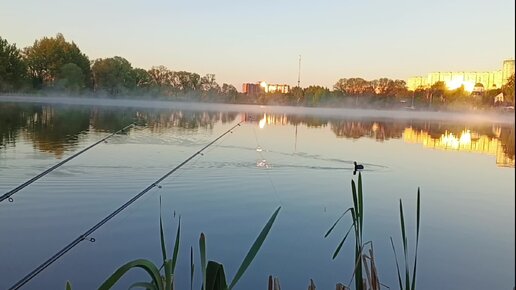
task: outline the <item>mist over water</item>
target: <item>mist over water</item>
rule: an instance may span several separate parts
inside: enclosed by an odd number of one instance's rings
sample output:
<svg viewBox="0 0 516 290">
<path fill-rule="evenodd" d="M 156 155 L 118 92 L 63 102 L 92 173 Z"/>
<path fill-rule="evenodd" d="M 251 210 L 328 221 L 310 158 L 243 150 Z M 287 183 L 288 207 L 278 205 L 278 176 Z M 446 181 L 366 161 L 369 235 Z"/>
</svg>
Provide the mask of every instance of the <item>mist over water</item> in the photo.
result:
<svg viewBox="0 0 516 290">
<path fill-rule="evenodd" d="M 331 118 L 367 119 L 382 120 L 394 119 L 395 120 L 417 120 L 440 121 L 458 121 L 474 123 L 478 123 L 487 122 L 505 124 L 514 124 L 515 120 L 514 113 L 488 112 L 447 112 L 404 110 L 385 110 L 349 108 L 326 108 L 304 107 L 251 105 L 231 104 L 209 103 L 197 103 L 148 100 L 97 98 L 42 97 L 20 96 L 13 96 L 5 95 L 0 97 L 0 102 L 28 103 L 94 106 L 158 109 L 172 109 L 192 111 L 202 111 L 263 113 L 315 116 Z"/>
</svg>

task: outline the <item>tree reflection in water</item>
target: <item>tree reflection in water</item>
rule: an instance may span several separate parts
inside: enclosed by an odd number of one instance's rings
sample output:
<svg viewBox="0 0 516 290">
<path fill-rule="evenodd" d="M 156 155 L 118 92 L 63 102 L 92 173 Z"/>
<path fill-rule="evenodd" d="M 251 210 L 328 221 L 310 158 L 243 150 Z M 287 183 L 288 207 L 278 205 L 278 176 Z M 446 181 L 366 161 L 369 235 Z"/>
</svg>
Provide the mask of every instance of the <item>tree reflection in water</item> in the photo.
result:
<svg viewBox="0 0 516 290">
<path fill-rule="evenodd" d="M 20 135 L 31 141 L 34 147 L 41 151 L 51 153 L 60 159 L 67 150 L 73 150 L 77 147 L 80 137 L 91 130 L 95 132 L 113 132 L 134 122 L 139 125 L 147 127 L 152 133 L 161 133 L 170 129 L 189 131 L 200 129 L 213 129 L 216 123 L 232 123 L 238 116 L 258 125 L 260 120 L 268 125 L 302 125 L 316 128 L 328 126 L 337 138 L 371 138 L 378 141 L 393 139 L 400 139 L 412 143 L 420 143 L 427 147 L 449 150 L 461 150 L 496 155 L 498 165 L 514 167 L 515 151 L 515 126 L 502 126 L 494 124 L 466 124 L 462 123 L 382 120 L 351 120 L 320 117 L 278 114 L 240 114 L 229 112 L 212 112 L 129 109 L 94 107 L 76 107 L 36 105 L 0 104 L 0 149 L 15 144 Z"/>
</svg>

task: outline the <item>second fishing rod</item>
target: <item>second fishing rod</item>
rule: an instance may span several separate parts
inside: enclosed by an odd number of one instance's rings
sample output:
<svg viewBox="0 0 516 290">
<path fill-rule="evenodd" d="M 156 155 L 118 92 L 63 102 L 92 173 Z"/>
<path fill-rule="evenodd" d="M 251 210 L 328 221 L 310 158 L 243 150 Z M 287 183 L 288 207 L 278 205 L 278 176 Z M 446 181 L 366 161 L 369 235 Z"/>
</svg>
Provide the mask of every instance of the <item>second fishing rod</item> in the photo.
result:
<svg viewBox="0 0 516 290">
<path fill-rule="evenodd" d="M 156 186 L 165 179 L 189 162 L 194 158 L 199 155 L 205 150 L 226 135 L 230 133 L 237 127 L 242 125 L 241 124 L 246 121 L 241 121 L 223 133 L 175 167 L 134 196 L 129 200 L 81 235 L 71 242 L 24 277 L 8 289 L 11 290 L 15 290 L 20 288 L 36 276 L 46 268 L 56 261 L 73 248 L 78 245 L 81 241 L 86 240 L 89 236 L 122 211 Z"/>
</svg>

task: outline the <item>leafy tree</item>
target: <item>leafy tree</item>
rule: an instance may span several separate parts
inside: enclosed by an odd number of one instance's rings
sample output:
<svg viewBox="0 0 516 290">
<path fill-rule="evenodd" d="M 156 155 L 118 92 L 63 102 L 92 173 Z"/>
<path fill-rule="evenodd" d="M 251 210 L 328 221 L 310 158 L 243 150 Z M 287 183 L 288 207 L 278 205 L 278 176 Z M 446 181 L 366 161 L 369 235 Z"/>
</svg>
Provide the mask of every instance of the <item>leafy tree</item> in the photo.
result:
<svg viewBox="0 0 516 290">
<path fill-rule="evenodd" d="M 470 94 L 465 91 L 464 85 L 461 85 L 461 86 L 455 89 L 451 90 L 445 90 L 444 95 L 446 102 L 451 102 L 458 101 Z"/>
<path fill-rule="evenodd" d="M 85 86 L 85 80 L 83 72 L 79 66 L 73 63 L 67 63 L 61 67 L 60 71 L 57 77 L 57 87 L 65 89 L 68 91 L 76 93 L 83 89 Z"/>
<path fill-rule="evenodd" d="M 391 92 L 394 85 L 394 84 L 393 80 L 386 78 L 382 78 L 375 80 L 371 81 L 371 85 L 376 95 L 387 95 Z"/>
<path fill-rule="evenodd" d="M 124 58 L 117 56 L 104 59 L 96 59 L 92 67 L 94 82 L 94 87 L 95 91 L 104 91 L 113 96 L 128 92 L 136 87 L 136 78 L 135 73 L 130 63 Z"/>
<path fill-rule="evenodd" d="M 46 37 L 35 41 L 33 45 L 24 49 L 26 61 L 29 68 L 29 72 L 33 80 L 33 85 L 37 88 L 48 86 L 53 86 L 61 69 L 65 64 L 72 63 L 78 66 L 82 71 L 85 85 L 91 86 L 91 75 L 90 62 L 87 56 L 83 54 L 74 42 L 68 43 L 62 34 L 57 34 L 56 37 Z"/>
<path fill-rule="evenodd" d="M 327 88 L 320 86 L 310 86 L 304 89 L 304 95 L 306 99 L 307 102 L 310 102 L 310 105 L 316 105 L 320 103 L 322 99 L 327 98 L 330 96 L 330 92 Z"/>
<path fill-rule="evenodd" d="M 408 89 L 405 81 L 403 80 L 394 80 L 392 90 L 393 88 L 393 95 L 398 97 L 402 96 L 406 96 L 410 93 L 408 93 Z"/>
<path fill-rule="evenodd" d="M 219 94 L 221 91 L 221 89 L 218 83 L 216 82 L 214 74 L 207 74 L 201 78 L 201 89 L 209 95 Z"/>
<path fill-rule="evenodd" d="M 371 83 L 361 78 L 352 78 L 348 79 L 344 78 L 338 80 L 334 87 L 335 90 L 341 91 L 347 95 L 354 95 L 352 96 L 359 95 L 372 94 L 374 90 Z"/>
<path fill-rule="evenodd" d="M 153 84 L 159 86 L 172 86 L 173 76 L 173 72 L 168 69 L 164 66 L 159 66 L 155 67 L 152 67 L 148 72 L 148 73 L 151 78 Z"/>
<path fill-rule="evenodd" d="M 148 71 L 145 70 L 140 68 L 135 68 L 133 71 L 136 87 L 141 89 L 145 88 L 146 89 L 150 87 L 152 83 L 152 79 Z"/>
<path fill-rule="evenodd" d="M 300 104 L 304 103 L 304 92 L 302 88 L 297 86 L 292 88 L 289 94 L 290 95 L 292 99 L 292 103 L 296 104 Z"/>
<path fill-rule="evenodd" d="M 184 93 L 188 93 L 198 91 L 200 91 L 202 87 L 202 84 L 200 75 L 196 73 L 192 73 L 184 71 L 173 72 L 173 84 L 174 88 Z"/>
<path fill-rule="evenodd" d="M 221 88 L 221 93 L 226 99 L 227 100 L 234 102 L 235 102 L 237 97 L 238 97 L 238 92 L 236 88 L 233 85 L 224 83 Z"/>
<path fill-rule="evenodd" d="M 148 71 L 151 81 L 151 87 L 157 90 L 159 94 L 170 95 L 176 94 L 178 90 L 175 89 L 173 84 L 174 80 L 174 73 L 164 66 L 156 66 L 158 67 L 153 67 Z"/>
<path fill-rule="evenodd" d="M 347 79 L 345 78 L 341 78 L 335 83 L 333 88 L 336 92 L 337 91 L 345 93 L 347 86 Z"/>
<path fill-rule="evenodd" d="M 14 44 L 10 44 L 4 39 L 0 37 L 0 91 L 16 90 L 21 88 L 25 82 L 26 79 L 27 67 L 21 56 L 20 52 Z"/>
<path fill-rule="evenodd" d="M 444 93 L 446 92 L 447 88 L 445 82 L 441 81 L 439 81 L 435 83 L 430 87 L 429 94 L 430 103 L 431 103 L 437 98 L 439 98 L 442 102 L 444 99 Z"/>
</svg>

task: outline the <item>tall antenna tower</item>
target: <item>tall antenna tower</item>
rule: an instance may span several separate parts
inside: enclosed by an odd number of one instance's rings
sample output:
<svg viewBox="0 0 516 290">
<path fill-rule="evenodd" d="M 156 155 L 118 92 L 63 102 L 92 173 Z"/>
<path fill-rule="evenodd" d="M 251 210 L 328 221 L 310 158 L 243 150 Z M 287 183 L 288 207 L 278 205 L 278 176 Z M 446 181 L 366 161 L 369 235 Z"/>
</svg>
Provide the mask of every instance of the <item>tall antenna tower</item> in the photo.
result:
<svg viewBox="0 0 516 290">
<path fill-rule="evenodd" d="M 301 61 L 301 55 L 299 55 L 299 59 L 298 72 L 298 79 L 297 86 L 300 87 L 300 77 Z"/>
</svg>

